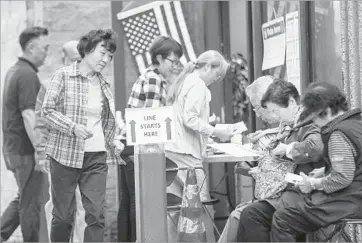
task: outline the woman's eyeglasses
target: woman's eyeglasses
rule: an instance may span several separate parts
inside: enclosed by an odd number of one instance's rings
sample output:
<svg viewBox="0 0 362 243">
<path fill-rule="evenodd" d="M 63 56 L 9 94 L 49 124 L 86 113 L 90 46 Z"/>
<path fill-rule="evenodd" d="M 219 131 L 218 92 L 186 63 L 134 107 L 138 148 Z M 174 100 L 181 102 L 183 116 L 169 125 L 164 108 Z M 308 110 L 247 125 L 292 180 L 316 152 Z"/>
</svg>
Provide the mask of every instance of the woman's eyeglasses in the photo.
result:
<svg viewBox="0 0 362 243">
<path fill-rule="evenodd" d="M 172 66 L 176 66 L 175 67 L 180 65 L 182 63 L 178 60 L 173 60 L 168 58 L 164 58 L 171 62 Z"/>
</svg>

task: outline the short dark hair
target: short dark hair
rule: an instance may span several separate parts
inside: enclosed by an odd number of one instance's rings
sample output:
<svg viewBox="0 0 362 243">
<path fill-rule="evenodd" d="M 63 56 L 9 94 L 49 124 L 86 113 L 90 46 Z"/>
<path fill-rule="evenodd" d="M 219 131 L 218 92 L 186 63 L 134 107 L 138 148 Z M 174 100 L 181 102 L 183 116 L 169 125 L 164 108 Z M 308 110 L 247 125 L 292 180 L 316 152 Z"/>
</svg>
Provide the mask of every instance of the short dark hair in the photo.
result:
<svg viewBox="0 0 362 243">
<path fill-rule="evenodd" d="M 19 37 L 19 42 L 21 47 L 23 51 L 25 50 L 29 42 L 34 39 L 39 37 L 40 36 L 47 36 L 48 34 L 48 30 L 45 28 L 37 26 L 33 26 L 35 27 L 29 27 L 22 31 Z"/>
<path fill-rule="evenodd" d="M 265 108 L 267 103 L 273 103 L 285 108 L 289 106 L 289 100 L 292 96 L 299 105 L 300 97 L 298 90 L 292 83 L 277 78 L 273 78 L 274 80 L 269 86 L 267 90 L 263 96 L 261 100 L 261 105 L 264 109 Z"/>
<path fill-rule="evenodd" d="M 307 118 L 310 114 L 317 113 L 319 117 L 323 117 L 327 114 L 325 109 L 330 108 L 332 115 L 334 115 L 341 111 L 348 111 L 348 103 L 346 97 L 343 93 L 337 86 L 324 82 L 317 82 L 311 84 L 308 88 L 302 100 L 302 104 L 304 109 L 301 115 L 299 120 L 303 120 Z"/>
<path fill-rule="evenodd" d="M 97 30 L 93 30 L 86 34 L 81 37 L 78 46 L 77 44 L 77 48 L 82 59 L 83 58 L 84 58 L 86 54 L 93 52 L 96 47 L 100 42 L 104 41 L 105 45 L 105 48 L 113 54 L 116 50 L 117 46 L 116 42 L 117 34 L 111 29 L 99 29 Z"/>
<path fill-rule="evenodd" d="M 172 38 L 167 36 L 157 36 L 152 42 L 149 48 L 149 52 L 151 56 L 151 60 L 153 65 L 158 65 L 159 63 L 157 60 L 157 55 L 161 55 L 163 59 L 167 58 L 172 52 L 180 58 L 183 54 L 183 50 L 181 44 Z"/>
</svg>

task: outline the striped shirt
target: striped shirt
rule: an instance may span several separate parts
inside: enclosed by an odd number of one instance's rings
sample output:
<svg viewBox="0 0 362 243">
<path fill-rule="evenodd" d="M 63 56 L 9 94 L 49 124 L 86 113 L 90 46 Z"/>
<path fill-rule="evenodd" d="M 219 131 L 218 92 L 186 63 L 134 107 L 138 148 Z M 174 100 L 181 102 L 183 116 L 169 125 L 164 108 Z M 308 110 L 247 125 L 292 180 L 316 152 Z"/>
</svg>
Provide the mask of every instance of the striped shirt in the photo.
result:
<svg viewBox="0 0 362 243">
<path fill-rule="evenodd" d="M 65 166 L 76 168 L 82 168 L 84 156 L 84 148 L 85 140 L 77 137 L 74 133 L 74 129 L 77 124 L 87 126 L 87 121 L 88 83 L 90 82 L 86 76 L 80 73 L 78 62 L 74 62 L 72 65 L 59 69 L 53 76 L 50 81 L 47 89 L 42 107 L 42 115 L 50 128 L 45 153 L 61 164 Z M 115 109 L 114 101 L 109 82 L 102 74 L 97 73 L 102 91 L 106 99 L 102 113 L 101 120 L 105 139 L 107 154 L 107 163 L 125 163 L 121 159 L 113 143 L 116 130 Z"/>
<path fill-rule="evenodd" d="M 327 193 L 331 193 L 342 189 L 348 186 L 352 183 L 354 177 L 355 171 L 355 159 L 357 155 L 357 151 L 345 134 L 337 130 L 338 131 L 333 131 L 328 142 L 328 155 L 331 165 L 330 173 L 321 179 L 321 183 L 319 187 Z"/>
<path fill-rule="evenodd" d="M 134 84 L 132 88 L 131 94 L 128 103 L 128 107 L 133 108 L 156 107 L 166 106 L 166 82 L 164 78 L 160 73 L 156 67 L 150 66 L 137 80 Z"/>
</svg>

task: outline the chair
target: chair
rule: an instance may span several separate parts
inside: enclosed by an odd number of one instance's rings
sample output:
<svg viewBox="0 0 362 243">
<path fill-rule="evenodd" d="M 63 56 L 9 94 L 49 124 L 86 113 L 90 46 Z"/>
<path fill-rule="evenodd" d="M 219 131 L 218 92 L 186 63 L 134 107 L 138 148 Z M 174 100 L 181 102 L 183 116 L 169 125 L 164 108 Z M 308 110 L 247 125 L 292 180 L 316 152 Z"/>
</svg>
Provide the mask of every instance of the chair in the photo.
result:
<svg viewBox="0 0 362 243">
<path fill-rule="evenodd" d="M 167 193 L 167 215 L 171 220 L 175 228 L 177 229 L 177 222 L 174 221 L 172 217 L 171 212 L 180 212 L 181 209 L 182 197 L 176 195 L 171 193 Z M 176 164 L 172 161 L 168 159 L 167 158 L 166 167 L 166 185 L 168 186 L 172 184 L 172 183 L 175 179 L 178 171 L 181 170 L 187 170 L 188 168 L 186 167 L 182 168 L 178 168 Z M 221 200 L 214 198 L 209 199 L 211 200 L 206 200 L 201 202 L 204 211 L 211 220 L 213 224 L 213 226 L 218 235 L 219 238 L 221 234 L 216 225 L 211 215 L 206 206 L 213 205 L 214 205 L 220 201 Z M 205 172 L 204 168 L 202 167 L 195 167 L 195 169 L 200 169 L 204 171 Z M 201 186 L 202 187 L 205 182 L 206 179 L 206 175 L 205 178 Z"/>
<path fill-rule="evenodd" d="M 362 219 L 342 219 L 335 225 L 333 230 L 326 238 L 321 241 L 324 242 L 332 242 L 333 238 L 336 237 L 336 238 L 335 242 L 339 242 L 340 239 L 342 236 L 346 243 L 347 242 L 354 242 L 353 239 L 352 240 L 350 236 L 346 231 L 346 225 L 362 225 Z"/>
</svg>

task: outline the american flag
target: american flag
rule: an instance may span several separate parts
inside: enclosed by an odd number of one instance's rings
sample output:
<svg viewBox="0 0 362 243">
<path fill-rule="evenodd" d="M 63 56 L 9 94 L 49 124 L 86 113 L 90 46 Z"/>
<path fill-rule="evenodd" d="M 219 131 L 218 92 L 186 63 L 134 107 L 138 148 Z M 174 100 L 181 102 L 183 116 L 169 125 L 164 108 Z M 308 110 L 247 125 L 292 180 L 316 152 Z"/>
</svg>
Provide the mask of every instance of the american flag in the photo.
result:
<svg viewBox="0 0 362 243">
<path fill-rule="evenodd" d="M 151 58 L 148 50 L 149 46 L 154 38 L 160 35 L 170 36 L 180 43 L 183 46 L 184 54 L 180 61 L 184 64 L 187 62 L 196 60 L 196 56 L 194 50 L 186 24 L 183 13 L 180 1 L 156 1 L 122 12 L 118 13 L 117 17 L 121 22 L 128 45 L 138 67 L 138 70 L 141 74 L 151 63 Z"/>
</svg>

